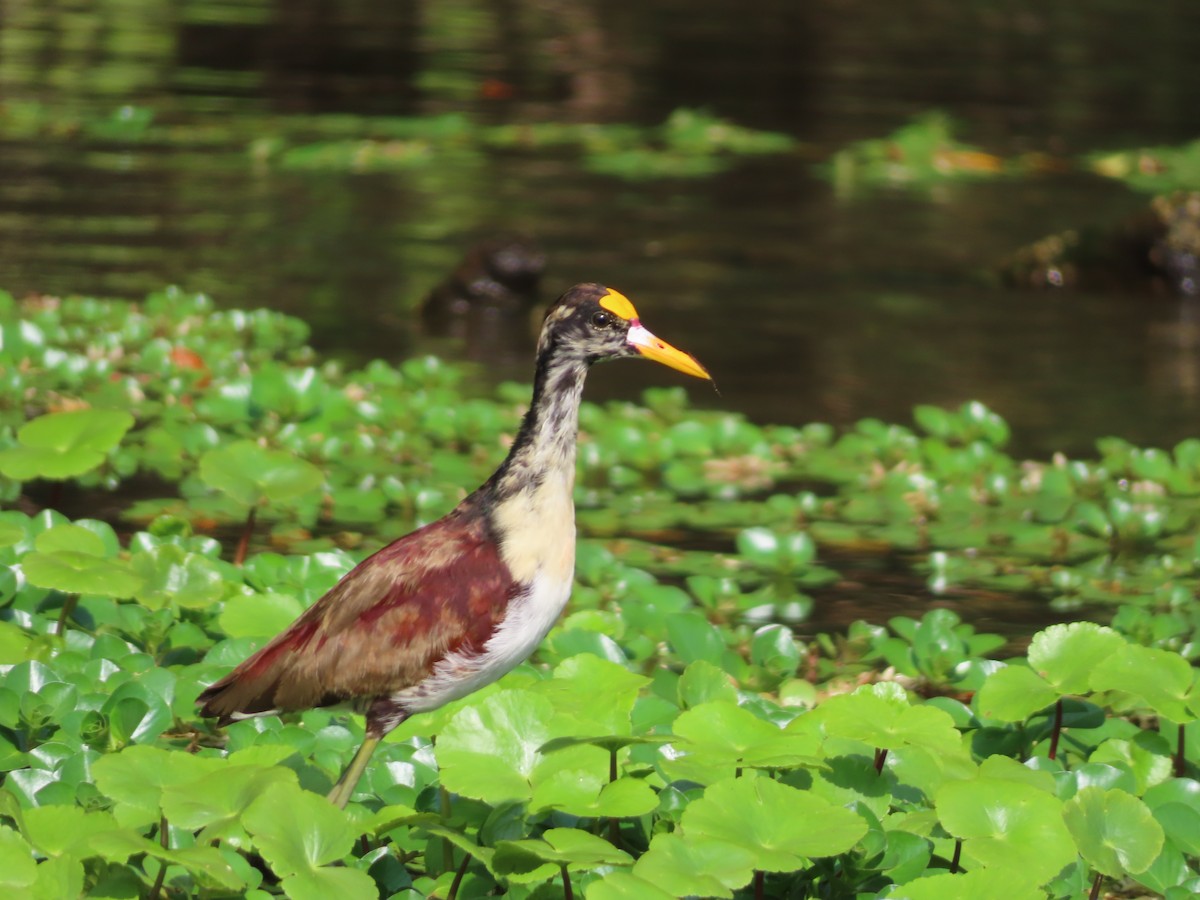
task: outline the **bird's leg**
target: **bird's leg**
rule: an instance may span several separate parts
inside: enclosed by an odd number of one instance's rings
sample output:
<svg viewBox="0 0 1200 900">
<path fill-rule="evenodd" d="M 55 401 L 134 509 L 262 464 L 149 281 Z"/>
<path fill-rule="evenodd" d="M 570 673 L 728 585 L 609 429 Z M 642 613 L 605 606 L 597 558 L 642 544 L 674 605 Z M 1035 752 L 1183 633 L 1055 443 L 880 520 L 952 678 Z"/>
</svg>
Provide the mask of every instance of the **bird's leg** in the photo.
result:
<svg viewBox="0 0 1200 900">
<path fill-rule="evenodd" d="M 329 801 L 340 808 L 344 808 L 352 795 L 376 747 L 382 739 L 383 735 L 368 731 L 356 754 L 328 795 Z"/>
</svg>

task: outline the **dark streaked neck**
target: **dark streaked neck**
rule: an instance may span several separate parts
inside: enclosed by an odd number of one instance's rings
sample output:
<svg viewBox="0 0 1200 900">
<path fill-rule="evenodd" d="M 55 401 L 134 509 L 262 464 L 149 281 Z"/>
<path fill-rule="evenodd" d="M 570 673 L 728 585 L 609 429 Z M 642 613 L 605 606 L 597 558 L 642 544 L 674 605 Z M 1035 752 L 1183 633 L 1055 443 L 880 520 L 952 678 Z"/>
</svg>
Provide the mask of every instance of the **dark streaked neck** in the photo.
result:
<svg viewBox="0 0 1200 900">
<path fill-rule="evenodd" d="M 582 391 L 588 367 L 584 359 L 558 352 L 554 345 L 543 347 L 539 353 L 531 402 L 507 458 L 494 475 L 490 483 L 501 499 L 526 489 L 536 489 L 551 473 L 560 474 L 570 485 L 574 482 L 575 450 Z"/>
</svg>

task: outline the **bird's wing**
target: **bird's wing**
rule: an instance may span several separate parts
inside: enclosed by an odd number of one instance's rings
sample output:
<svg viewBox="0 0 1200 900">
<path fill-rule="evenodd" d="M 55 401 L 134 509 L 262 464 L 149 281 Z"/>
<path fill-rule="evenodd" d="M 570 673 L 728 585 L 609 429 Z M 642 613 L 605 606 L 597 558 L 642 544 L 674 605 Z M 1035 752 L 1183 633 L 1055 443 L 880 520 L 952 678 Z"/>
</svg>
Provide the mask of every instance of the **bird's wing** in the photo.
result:
<svg viewBox="0 0 1200 900">
<path fill-rule="evenodd" d="M 502 618 L 508 601 L 521 590 L 505 565 L 482 517 L 451 514 L 390 544 L 362 562 L 277 637 L 200 695 L 203 716 L 219 716 L 223 721 L 273 711 L 297 710 L 383 696 L 420 682 L 447 652 L 480 650 Z"/>
</svg>

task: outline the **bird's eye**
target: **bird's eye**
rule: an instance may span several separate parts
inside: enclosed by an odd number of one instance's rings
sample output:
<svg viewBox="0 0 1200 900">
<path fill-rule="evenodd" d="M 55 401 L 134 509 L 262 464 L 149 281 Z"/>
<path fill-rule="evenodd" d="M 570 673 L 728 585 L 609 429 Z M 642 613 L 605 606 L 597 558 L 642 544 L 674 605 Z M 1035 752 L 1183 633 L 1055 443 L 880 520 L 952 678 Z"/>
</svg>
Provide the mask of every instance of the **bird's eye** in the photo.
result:
<svg viewBox="0 0 1200 900">
<path fill-rule="evenodd" d="M 593 327 L 599 329 L 605 329 L 611 326 L 613 318 L 608 312 L 598 311 L 593 314 L 590 321 Z"/>
</svg>

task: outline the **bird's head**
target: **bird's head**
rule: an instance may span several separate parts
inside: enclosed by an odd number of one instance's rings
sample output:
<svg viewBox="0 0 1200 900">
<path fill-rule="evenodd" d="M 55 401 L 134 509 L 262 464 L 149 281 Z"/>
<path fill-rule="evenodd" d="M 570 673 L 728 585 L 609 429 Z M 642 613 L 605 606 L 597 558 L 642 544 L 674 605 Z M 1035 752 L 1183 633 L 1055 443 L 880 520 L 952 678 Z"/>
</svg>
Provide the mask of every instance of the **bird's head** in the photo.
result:
<svg viewBox="0 0 1200 900">
<path fill-rule="evenodd" d="M 548 309 L 539 342 L 539 354 L 550 349 L 581 358 L 588 364 L 609 359 L 625 357 L 644 357 L 696 377 L 712 379 L 706 369 L 693 357 L 658 338 L 642 325 L 635 307 L 623 294 L 601 285 L 588 283 L 573 286 Z"/>
</svg>

